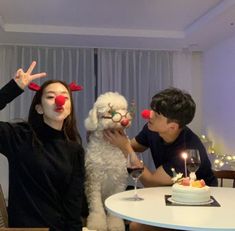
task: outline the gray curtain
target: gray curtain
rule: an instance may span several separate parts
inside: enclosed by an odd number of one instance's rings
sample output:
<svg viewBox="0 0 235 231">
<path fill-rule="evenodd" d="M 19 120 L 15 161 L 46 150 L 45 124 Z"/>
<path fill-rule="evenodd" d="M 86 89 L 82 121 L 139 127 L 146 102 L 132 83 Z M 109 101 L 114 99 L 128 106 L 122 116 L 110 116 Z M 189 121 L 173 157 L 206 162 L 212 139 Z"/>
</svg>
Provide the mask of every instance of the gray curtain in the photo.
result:
<svg viewBox="0 0 235 231">
<path fill-rule="evenodd" d="M 83 86 L 84 90 L 80 92 L 73 92 L 73 97 L 75 105 L 75 111 L 79 129 L 79 130 L 83 139 L 86 133 L 84 127 L 83 122 L 87 115 L 94 101 L 95 97 L 94 85 L 95 87 L 94 66 L 94 49 L 82 48 L 66 48 L 44 47 L 14 46 L 0 46 L 0 72 L 1 86 L 8 82 L 12 77 L 15 71 L 21 66 L 25 71 L 33 60 L 37 61 L 37 65 L 34 72 L 47 72 L 47 77 L 36 81 L 35 82 L 40 85 L 48 79 L 58 79 L 69 83 L 73 81 Z M 0 114 L 0 119 L 3 120 L 27 119 L 29 107 L 34 94 L 35 93 L 27 89 L 26 89 L 24 93 L 16 99 L 5 109 Z"/>
<path fill-rule="evenodd" d="M 153 95 L 157 93 L 158 91 L 173 85 L 173 51 L 133 50 L 109 49 L 98 49 L 98 72 L 97 89 L 98 95 L 107 91 L 116 91 L 124 95 L 127 99 L 129 103 L 134 101 L 136 105 L 136 116 L 131 127 L 127 132 L 130 137 L 134 137 L 142 128 L 146 121 L 141 118 L 140 113 L 144 108 L 149 108 L 149 104 Z M 152 169 L 154 169 L 154 165 L 148 151 L 144 156 L 145 163 Z"/>
</svg>

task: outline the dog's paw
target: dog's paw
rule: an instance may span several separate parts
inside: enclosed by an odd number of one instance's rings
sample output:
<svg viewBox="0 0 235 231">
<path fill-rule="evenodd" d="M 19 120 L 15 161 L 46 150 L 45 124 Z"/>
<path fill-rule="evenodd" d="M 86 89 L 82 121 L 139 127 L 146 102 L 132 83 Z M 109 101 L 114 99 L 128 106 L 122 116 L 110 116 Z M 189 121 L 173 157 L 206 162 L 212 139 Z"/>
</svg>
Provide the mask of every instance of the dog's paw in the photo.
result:
<svg viewBox="0 0 235 231">
<path fill-rule="evenodd" d="M 123 220 L 117 217 L 115 217 L 111 215 L 110 214 L 107 218 L 108 231 L 125 231 L 125 227 L 124 222 Z"/>
<path fill-rule="evenodd" d="M 91 212 L 87 218 L 87 228 L 90 230 L 103 231 L 107 231 L 107 227 L 106 216 L 105 214 L 97 213 L 93 212 L 92 214 Z"/>
</svg>

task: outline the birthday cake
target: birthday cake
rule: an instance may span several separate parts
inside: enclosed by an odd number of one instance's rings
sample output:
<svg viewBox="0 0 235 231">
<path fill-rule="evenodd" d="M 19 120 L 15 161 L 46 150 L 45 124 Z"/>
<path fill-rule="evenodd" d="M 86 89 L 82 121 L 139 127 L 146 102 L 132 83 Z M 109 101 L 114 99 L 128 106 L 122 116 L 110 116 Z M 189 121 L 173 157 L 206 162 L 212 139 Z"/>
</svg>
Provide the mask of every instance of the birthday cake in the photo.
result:
<svg viewBox="0 0 235 231">
<path fill-rule="evenodd" d="M 176 202 L 185 203 L 193 203 L 191 204 L 200 203 L 206 203 L 210 201 L 210 197 L 211 193 L 210 191 L 210 187 L 206 186 L 204 180 L 198 180 L 192 181 L 188 179 L 190 178 L 183 178 L 182 180 L 178 182 L 173 184 L 172 189 L 172 198 L 171 196 L 172 201 Z"/>
</svg>

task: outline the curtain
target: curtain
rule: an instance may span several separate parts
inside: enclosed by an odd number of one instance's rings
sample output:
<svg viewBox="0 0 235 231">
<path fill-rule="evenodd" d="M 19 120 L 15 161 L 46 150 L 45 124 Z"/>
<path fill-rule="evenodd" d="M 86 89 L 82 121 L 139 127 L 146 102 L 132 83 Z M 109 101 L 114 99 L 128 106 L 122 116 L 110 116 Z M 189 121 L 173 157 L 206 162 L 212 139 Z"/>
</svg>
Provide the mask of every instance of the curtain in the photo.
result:
<svg viewBox="0 0 235 231">
<path fill-rule="evenodd" d="M 194 100 L 196 104 L 196 112 L 195 116 L 193 120 L 189 125 L 189 126 L 196 134 L 201 135 L 202 127 L 202 119 L 203 121 L 202 112 L 202 105 L 203 101 L 202 90 L 203 86 L 202 81 L 202 59 L 203 55 L 202 52 L 193 52 L 188 49 L 184 49 L 181 51 L 175 51 L 173 54 L 173 85 L 190 93 Z"/>
<path fill-rule="evenodd" d="M 190 50 L 186 49 L 182 50 L 184 51 L 175 51 L 173 54 L 173 83 L 175 87 L 183 89 L 189 91 L 187 92 L 192 92 L 193 87 L 192 82 L 192 53 Z"/>
<path fill-rule="evenodd" d="M 58 79 L 69 83 L 73 81 L 84 87 L 84 90 L 80 92 L 73 92 L 73 96 L 75 107 L 75 112 L 78 125 L 82 138 L 84 138 L 86 133 L 83 122 L 87 115 L 90 108 L 91 108 L 95 98 L 95 93 L 94 88 L 95 84 L 94 61 L 94 49 L 82 48 L 66 48 L 44 47 L 14 46 L 0 46 L 0 72 L 1 86 L 9 81 L 12 77 L 17 69 L 21 67 L 26 70 L 34 59 L 37 63 L 34 73 L 39 72 L 46 72 L 48 77 L 36 80 L 34 81 L 40 85 L 48 79 Z M 32 98 L 35 93 L 27 89 L 26 88 L 24 93 L 9 104 L 9 106 L 0 113 L 2 120 L 12 121 L 20 119 L 27 120 L 28 113 Z"/>
<path fill-rule="evenodd" d="M 16 70 L 17 66 L 16 62 L 15 49 L 13 46 L 0 46 L 0 88 L 7 82 L 11 79 L 13 74 Z M 10 107 L 8 104 L 5 109 L 1 111 L 0 116 L 0 120 L 3 121 L 8 121 L 10 116 Z"/>
<path fill-rule="evenodd" d="M 112 49 L 98 49 L 98 68 L 97 89 L 98 95 L 108 91 L 116 91 L 124 95 L 129 103 L 133 101 L 135 102 L 136 110 L 136 115 L 131 126 L 127 132 L 130 137 L 134 137 L 142 128 L 146 121 L 141 118 L 140 113 L 143 109 L 149 108 L 149 106 L 152 96 L 156 94 L 158 91 L 173 85 L 173 74 L 172 70 L 173 64 L 173 51 L 167 51 L 124 50 Z M 144 154 L 144 161 L 151 169 L 155 169 L 149 151 Z"/>
</svg>

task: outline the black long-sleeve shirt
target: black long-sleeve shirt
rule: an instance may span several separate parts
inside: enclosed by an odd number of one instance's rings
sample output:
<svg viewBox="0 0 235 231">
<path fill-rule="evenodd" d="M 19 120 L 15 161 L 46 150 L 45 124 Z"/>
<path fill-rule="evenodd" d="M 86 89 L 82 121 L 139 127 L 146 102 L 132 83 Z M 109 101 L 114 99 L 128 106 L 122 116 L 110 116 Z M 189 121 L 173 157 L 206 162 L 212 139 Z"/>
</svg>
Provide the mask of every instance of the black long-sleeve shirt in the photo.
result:
<svg viewBox="0 0 235 231">
<path fill-rule="evenodd" d="M 36 127 L 33 131 L 27 122 L 15 123 L 0 122 L 0 152 L 8 158 L 9 164 L 9 199 L 8 203 L 9 223 L 10 227 L 50 227 L 51 231 L 76 231 L 81 230 L 82 226 L 80 217 L 82 207 L 84 180 L 84 150 L 80 144 L 66 140 L 63 131 L 58 131 L 43 123 Z M 10 101 L 23 92 L 16 84 L 13 80 L 0 90 L 0 109 L 4 108 Z M 36 134 L 37 138 L 40 142 L 33 142 L 34 133 Z"/>
</svg>

